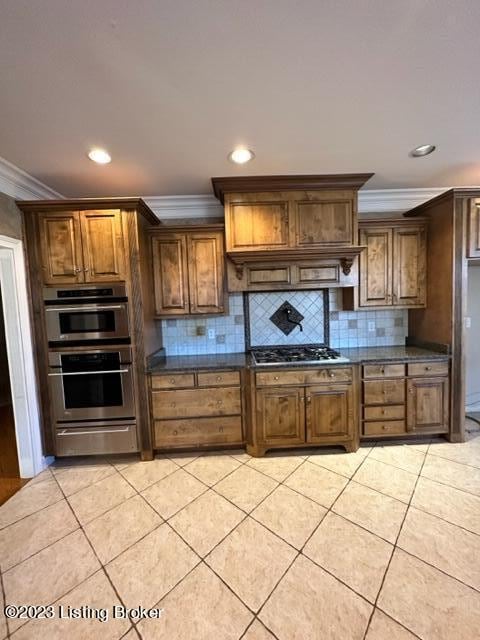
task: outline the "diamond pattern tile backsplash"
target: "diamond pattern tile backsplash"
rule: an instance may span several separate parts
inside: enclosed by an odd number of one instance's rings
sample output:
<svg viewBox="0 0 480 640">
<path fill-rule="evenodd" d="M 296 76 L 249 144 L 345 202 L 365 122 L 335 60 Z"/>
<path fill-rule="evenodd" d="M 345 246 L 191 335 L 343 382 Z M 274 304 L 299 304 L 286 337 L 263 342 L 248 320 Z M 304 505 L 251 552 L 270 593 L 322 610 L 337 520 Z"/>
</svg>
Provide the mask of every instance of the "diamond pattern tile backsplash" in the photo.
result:
<svg viewBox="0 0 480 640">
<path fill-rule="evenodd" d="M 279 344 L 286 345 L 323 342 L 323 291 L 284 292 L 249 293 L 251 346 Z M 162 320 L 163 341 L 168 355 L 207 354 L 243 352 L 245 348 L 243 303 L 242 294 L 229 294 L 229 314 L 224 316 L 197 317 Z M 342 310 L 342 295 L 340 290 L 332 288 L 329 292 L 330 300 L 330 346 L 337 349 L 368 346 L 382 346 L 403 345 L 408 334 L 408 314 L 407 310 L 361 311 L 346 312 Z M 286 337 L 268 318 L 286 301 L 290 302 L 305 318 L 302 322 L 303 332 L 296 328 Z M 212 330 L 215 337 L 208 337 Z"/>
<path fill-rule="evenodd" d="M 323 291 L 318 290 L 314 291 L 266 292 L 249 294 L 250 324 L 251 346 L 267 345 L 284 345 L 318 343 L 324 341 L 324 330 Z M 305 318 L 302 320 L 303 332 L 297 326 L 289 335 L 285 335 L 281 329 L 273 324 L 270 318 L 284 302 L 289 302 Z"/>
</svg>

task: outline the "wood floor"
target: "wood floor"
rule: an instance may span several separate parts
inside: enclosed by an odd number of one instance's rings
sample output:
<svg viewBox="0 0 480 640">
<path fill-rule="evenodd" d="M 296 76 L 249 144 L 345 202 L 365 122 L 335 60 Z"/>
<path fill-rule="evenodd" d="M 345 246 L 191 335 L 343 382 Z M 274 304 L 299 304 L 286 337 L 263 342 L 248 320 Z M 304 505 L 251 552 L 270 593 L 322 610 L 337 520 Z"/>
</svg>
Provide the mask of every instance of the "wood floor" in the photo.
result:
<svg viewBox="0 0 480 640">
<path fill-rule="evenodd" d="M 15 430 L 13 413 L 13 409 L 10 404 L 5 406 L 0 406 L 0 505 L 20 489 L 27 481 L 19 477 L 19 470 L 15 434 Z"/>
</svg>

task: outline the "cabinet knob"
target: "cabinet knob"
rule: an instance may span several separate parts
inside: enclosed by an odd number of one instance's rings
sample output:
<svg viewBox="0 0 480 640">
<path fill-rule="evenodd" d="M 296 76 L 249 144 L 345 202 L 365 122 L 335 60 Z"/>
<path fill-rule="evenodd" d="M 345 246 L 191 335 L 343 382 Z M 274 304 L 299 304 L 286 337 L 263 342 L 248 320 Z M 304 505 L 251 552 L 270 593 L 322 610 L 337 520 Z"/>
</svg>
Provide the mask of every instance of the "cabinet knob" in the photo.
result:
<svg viewBox="0 0 480 640">
<path fill-rule="evenodd" d="M 176 408 L 176 403 L 172 403 L 171 406 L 171 408 Z"/>
<path fill-rule="evenodd" d="M 414 390 L 411 386 L 408 390 L 409 394 L 413 394 L 414 392 Z"/>
<path fill-rule="evenodd" d="M 216 379 L 216 381 L 221 381 L 222 379 L 222 377 L 221 376 L 217 376 Z"/>
<path fill-rule="evenodd" d="M 78 267 L 75 267 L 74 270 L 75 273 L 78 273 L 82 271 L 82 269 Z"/>
<path fill-rule="evenodd" d="M 85 269 L 84 267 L 84 272 L 88 272 L 89 270 L 89 269 L 87 266 Z"/>
<path fill-rule="evenodd" d="M 311 403 L 311 396 L 307 396 L 307 403 Z"/>
<path fill-rule="evenodd" d="M 274 380 L 278 381 L 279 380 L 279 376 L 274 376 Z"/>
<path fill-rule="evenodd" d="M 381 411 L 382 415 L 385 415 L 386 413 L 385 409 L 384 409 Z"/>
<path fill-rule="evenodd" d="M 172 378 L 168 381 L 172 384 L 176 383 L 175 382 L 175 379 L 173 378 Z"/>
<path fill-rule="evenodd" d="M 173 435 L 176 435 L 174 436 L 178 435 L 178 431 L 176 430 L 174 430 L 173 433 Z"/>
<path fill-rule="evenodd" d="M 426 371 L 430 371 L 432 368 L 431 366 L 426 366 L 425 369 Z"/>
<path fill-rule="evenodd" d="M 217 403 L 219 405 L 221 405 L 223 401 L 222 400 L 218 400 Z"/>
<path fill-rule="evenodd" d="M 385 368 L 383 367 L 381 367 L 380 371 L 383 375 L 385 372 Z"/>
<path fill-rule="evenodd" d="M 224 432 L 224 427 L 219 427 L 219 432 L 222 433 Z"/>
<path fill-rule="evenodd" d="M 382 425 L 382 430 L 386 431 L 384 430 L 386 430 L 386 425 Z"/>
<path fill-rule="evenodd" d="M 331 372 L 329 375 L 330 378 L 335 378 L 335 373 Z"/>
</svg>

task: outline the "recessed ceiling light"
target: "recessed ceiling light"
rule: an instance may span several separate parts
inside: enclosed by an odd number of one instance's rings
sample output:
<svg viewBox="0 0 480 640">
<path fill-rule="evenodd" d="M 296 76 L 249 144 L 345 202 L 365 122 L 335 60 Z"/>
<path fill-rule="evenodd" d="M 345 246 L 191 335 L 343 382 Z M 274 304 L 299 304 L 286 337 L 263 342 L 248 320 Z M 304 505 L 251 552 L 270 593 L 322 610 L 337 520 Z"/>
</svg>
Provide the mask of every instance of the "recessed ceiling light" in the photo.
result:
<svg viewBox="0 0 480 640">
<path fill-rule="evenodd" d="M 414 157 L 420 157 L 428 155 L 435 151 L 436 147 L 435 145 L 429 144 L 425 144 L 417 147 L 411 151 L 410 155 Z"/>
<path fill-rule="evenodd" d="M 107 164 L 111 162 L 111 157 L 109 153 L 105 150 L 100 148 L 94 148 L 88 153 L 88 157 L 94 162 L 100 164 Z"/>
<path fill-rule="evenodd" d="M 237 164 L 244 164 L 248 162 L 254 158 L 255 154 L 250 149 L 244 148 L 238 148 L 231 152 L 228 157 L 229 160 Z"/>
</svg>

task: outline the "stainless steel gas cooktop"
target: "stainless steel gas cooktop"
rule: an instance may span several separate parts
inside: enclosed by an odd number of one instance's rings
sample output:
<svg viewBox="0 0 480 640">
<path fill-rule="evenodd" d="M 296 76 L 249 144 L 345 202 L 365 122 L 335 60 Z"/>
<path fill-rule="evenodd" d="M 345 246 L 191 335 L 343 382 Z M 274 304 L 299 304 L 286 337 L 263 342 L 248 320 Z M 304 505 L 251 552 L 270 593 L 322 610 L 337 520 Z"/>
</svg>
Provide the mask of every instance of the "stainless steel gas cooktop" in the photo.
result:
<svg viewBox="0 0 480 640">
<path fill-rule="evenodd" d="M 252 348 L 251 351 L 255 364 L 260 365 L 271 365 L 290 364 L 299 362 L 307 364 L 312 363 L 344 363 L 349 362 L 348 358 L 344 357 L 337 351 L 323 344 L 316 344 L 314 345 L 282 346 Z"/>
</svg>

